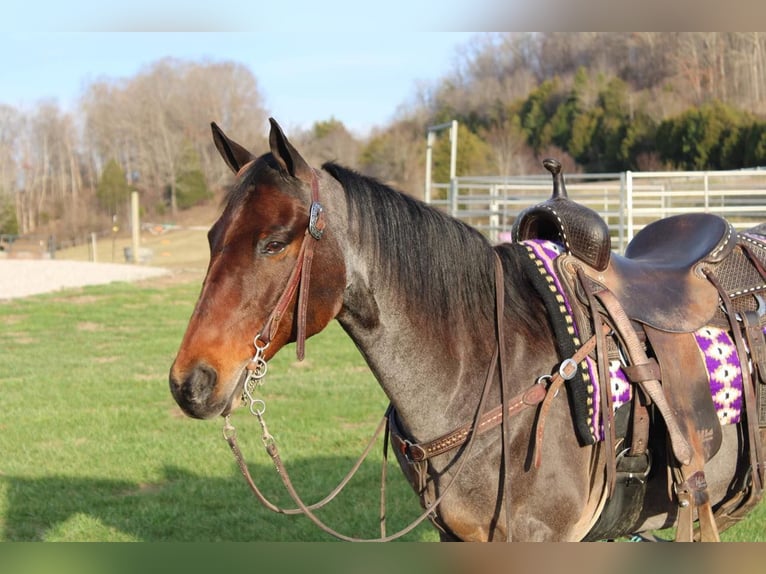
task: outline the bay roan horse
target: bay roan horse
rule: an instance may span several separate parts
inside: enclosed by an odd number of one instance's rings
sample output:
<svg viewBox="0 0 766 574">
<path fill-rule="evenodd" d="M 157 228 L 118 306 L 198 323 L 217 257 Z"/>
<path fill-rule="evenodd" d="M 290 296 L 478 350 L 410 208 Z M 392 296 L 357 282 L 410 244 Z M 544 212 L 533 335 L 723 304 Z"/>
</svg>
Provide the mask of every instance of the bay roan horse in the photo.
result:
<svg viewBox="0 0 766 574">
<path fill-rule="evenodd" d="M 623 407 L 601 386 L 601 403 L 613 408 L 597 409 L 599 397 L 585 397 L 585 414 L 596 412 L 596 423 L 576 421 L 571 367 L 591 361 L 592 378 L 607 376 L 600 348 L 613 339 L 609 359 L 621 358 L 635 341 L 633 336 L 618 337 L 625 325 L 611 315 L 615 303 L 601 292 L 584 291 L 579 297 L 603 311 L 586 326 L 578 318 L 580 337 L 568 352 L 557 340 L 562 336 L 540 291 L 527 237 L 546 235 L 547 221 L 532 214 L 537 233 L 516 229 L 519 241 L 494 247 L 479 231 L 379 182 L 332 163 L 313 170 L 272 120 L 269 153 L 256 157 L 213 125 L 214 141 L 225 162 L 237 176 L 220 217 L 209 231 L 210 263 L 198 301 L 170 373 L 171 394 L 187 415 L 203 419 L 226 415 L 239 405 L 255 352 L 264 365 L 284 344 L 297 341 L 300 356 L 303 342 L 336 318 L 360 350 L 393 407 L 391 441 L 404 473 L 425 504 L 439 503 L 430 517 L 445 540 L 567 541 L 608 538 L 666 527 L 686 519 L 685 528 L 710 508 L 736 522 L 761 494 L 760 443 L 739 424 L 716 425 L 695 434 L 683 420 L 685 392 L 669 404 L 647 381 L 661 376 L 635 357 L 622 357 L 631 379 L 643 384 Z M 660 288 L 640 256 L 653 248 L 636 244 L 634 259 L 613 255 L 608 263 L 589 261 L 578 267 L 579 285 L 613 285 L 632 320 L 643 311 L 623 280 L 632 273 L 647 280 L 641 290 Z M 697 283 L 665 293 L 679 305 L 691 297 L 700 311 L 710 294 L 701 288 L 699 298 L 691 290 Z M 684 274 L 692 260 L 671 268 L 676 280 L 694 282 Z M 682 361 L 657 358 L 663 371 Z M 570 249 L 566 236 L 562 258 L 577 255 Z M 671 431 L 679 428 L 684 439 L 668 440 Z M 692 245 L 721 243 L 692 238 Z M 637 354 L 649 349 L 642 335 Z M 689 503 L 695 512 L 683 518 Z M 716 291 L 712 312 L 719 309 Z M 685 462 L 674 462 L 671 450 Z"/>
</svg>

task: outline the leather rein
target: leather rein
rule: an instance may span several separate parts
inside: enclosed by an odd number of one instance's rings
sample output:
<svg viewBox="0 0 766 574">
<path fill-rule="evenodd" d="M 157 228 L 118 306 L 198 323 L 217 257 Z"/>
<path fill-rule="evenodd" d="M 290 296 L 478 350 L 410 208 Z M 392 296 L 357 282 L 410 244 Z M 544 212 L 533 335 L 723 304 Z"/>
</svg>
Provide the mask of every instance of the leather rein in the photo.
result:
<svg viewBox="0 0 766 574">
<path fill-rule="evenodd" d="M 281 508 L 267 499 L 261 492 L 253 479 L 237 441 L 237 434 L 228 414 L 225 418 L 223 434 L 248 485 L 255 496 L 268 509 L 279 514 L 304 514 L 323 531 L 341 540 L 356 542 L 384 542 L 394 540 L 410 532 L 427 518 L 434 517 L 438 507 L 464 468 L 477 437 L 498 425 L 502 426 L 503 448 L 504 498 L 506 502 L 506 539 L 511 540 L 510 467 L 510 417 L 542 403 L 535 440 L 535 466 L 539 466 L 545 416 L 561 385 L 573 376 L 579 363 L 595 348 L 595 335 L 580 348 L 574 356 L 563 361 L 556 373 L 539 377 L 531 386 L 513 397 L 509 396 L 506 364 L 503 321 L 504 307 L 504 291 L 503 268 L 499 257 L 495 255 L 496 346 L 483 386 L 481 397 L 472 421 L 436 439 L 423 443 L 412 443 L 397 426 L 395 409 L 390 405 L 360 457 L 337 487 L 321 501 L 307 506 L 295 489 L 264 419 L 265 401 L 255 398 L 255 390 L 262 384 L 267 371 L 265 353 L 276 333 L 280 322 L 298 291 L 296 351 L 299 361 L 305 356 L 306 319 L 311 266 L 316 245 L 323 235 L 326 225 L 323 208 L 319 202 L 317 173 L 312 169 L 310 218 L 295 264 L 285 287 L 272 312 L 253 341 L 255 352 L 246 369 L 243 397 L 249 400 L 251 413 L 258 419 L 262 432 L 262 441 L 284 485 L 297 507 L 289 509 Z M 428 504 L 424 512 L 406 527 L 391 535 L 386 535 L 385 514 L 385 481 L 389 435 L 392 445 L 412 464 L 424 464 L 426 459 L 443 454 L 467 443 L 454 473 L 437 498 Z M 312 512 L 324 506 L 340 493 L 367 457 L 385 427 L 383 467 L 381 478 L 381 537 L 373 539 L 354 538 L 340 533 L 325 524 Z M 485 412 L 485 403 L 499 366 L 502 405 Z M 251 164 L 246 164 L 238 171 L 240 176 Z"/>
</svg>

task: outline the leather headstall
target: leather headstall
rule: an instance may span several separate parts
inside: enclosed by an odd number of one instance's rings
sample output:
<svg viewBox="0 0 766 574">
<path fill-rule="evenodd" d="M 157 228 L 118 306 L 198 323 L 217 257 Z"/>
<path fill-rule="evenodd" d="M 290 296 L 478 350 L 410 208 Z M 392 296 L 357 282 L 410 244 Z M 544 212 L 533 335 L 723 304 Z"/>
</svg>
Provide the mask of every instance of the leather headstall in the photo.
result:
<svg viewBox="0 0 766 574">
<path fill-rule="evenodd" d="M 296 355 L 300 362 L 305 356 L 306 320 L 311 267 L 315 248 L 317 243 L 322 237 L 326 227 L 326 222 L 323 208 L 319 200 L 319 187 L 316 171 L 311 169 L 311 204 L 309 212 L 309 221 L 295 264 L 284 289 L 274 309 L 265 322 L 254 342 L 256 347 L 262 349 L 269 345 L 276 334 L 280 322 L 292 301 L 297 289 L 298 293 L 297 318 Z"/>
</svg>

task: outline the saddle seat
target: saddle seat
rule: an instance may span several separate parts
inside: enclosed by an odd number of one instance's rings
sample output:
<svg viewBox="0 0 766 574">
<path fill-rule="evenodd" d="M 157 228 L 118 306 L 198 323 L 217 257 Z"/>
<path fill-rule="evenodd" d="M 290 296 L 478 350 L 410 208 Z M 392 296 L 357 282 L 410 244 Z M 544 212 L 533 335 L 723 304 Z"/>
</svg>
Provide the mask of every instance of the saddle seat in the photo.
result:
<svg viewBox="0 0 766 574">
<path fill-rule="evenodd" d="M 705 267 L 719 263 L 729 255 L 736 245 L 737 237 L 732 226 L 722 217 L 707 213 L 690 213 L 670 217 L 653 222 L 641 230 L 629 244 L 623 256 L 613 253 L 606 269 L 601 272 L 594 269 L 586 270 L 587 277 L 613 292 L 631 319 L 667 332 L 692 332 L 711 322 L 718 308 L 718 291 L 704 274 Z"/>
</svg>

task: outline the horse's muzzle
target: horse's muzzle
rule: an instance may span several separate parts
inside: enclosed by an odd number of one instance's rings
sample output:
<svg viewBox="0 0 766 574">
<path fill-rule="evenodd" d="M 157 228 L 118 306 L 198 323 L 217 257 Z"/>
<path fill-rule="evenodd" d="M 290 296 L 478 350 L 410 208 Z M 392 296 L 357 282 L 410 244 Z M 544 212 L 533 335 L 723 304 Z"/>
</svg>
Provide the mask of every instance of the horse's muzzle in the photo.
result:
<svg viewBox="0 0 766 574">
<path fill-rule="evenodd" d="M 218 375 L 215 369 L 207 365 L 201 364 L 196 366 L 185 376 L 179 376 L 171 369 L 169 380 L 169 384 L 172 395 L 183 412 L 189 416 L 200 419 L 208 419 L 221 414 L 229 406 L 230 397 L 221 398 L 217 397 L 215 392 L 218 379 Z"/>
</svg>

